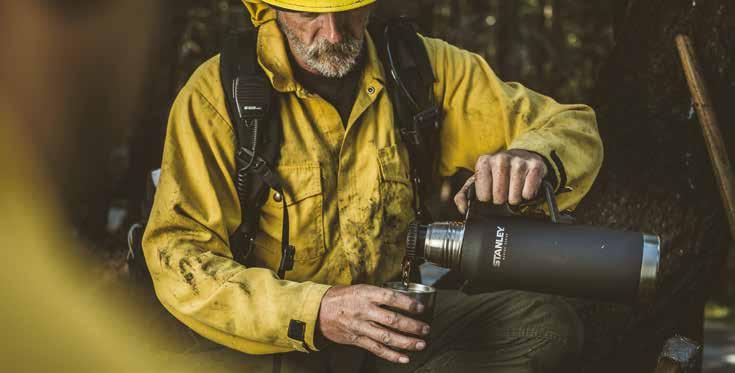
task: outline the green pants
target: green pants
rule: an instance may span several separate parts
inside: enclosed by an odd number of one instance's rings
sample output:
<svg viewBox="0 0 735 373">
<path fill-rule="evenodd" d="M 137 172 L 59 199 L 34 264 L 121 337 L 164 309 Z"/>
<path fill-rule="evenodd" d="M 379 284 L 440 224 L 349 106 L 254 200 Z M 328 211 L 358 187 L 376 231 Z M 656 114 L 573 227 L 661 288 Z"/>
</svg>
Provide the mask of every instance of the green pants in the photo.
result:
<svg viewBox="0 0 735 373">
<path fill-rule="evenodd" d="M 406 365 L 395 364 L 374 357 L 363 350 L 348 346 L 332 346 L 318 353 L 306 354 L 298 352 L 274 355 L 254 356 L 223 348 L 216 348 L 207 351 L 179 354 L 176 358 L 189 360 L 188 366 L 200 367 L 210 372 L 266 372 L 281 373 L 304 372 L 362 372 L 366 373 L 451 372 L 482 372 L 505 373 L 570 371 L 582 347 L 583 334 L 581 324 L 571 307 L 559 297 L 516 291 L 502 291 L 488 294 L 466 295 L 458 291 L 438 291 L 431 333 L 425 351 L 410 353 L 411 362 Z"/>
</svg>

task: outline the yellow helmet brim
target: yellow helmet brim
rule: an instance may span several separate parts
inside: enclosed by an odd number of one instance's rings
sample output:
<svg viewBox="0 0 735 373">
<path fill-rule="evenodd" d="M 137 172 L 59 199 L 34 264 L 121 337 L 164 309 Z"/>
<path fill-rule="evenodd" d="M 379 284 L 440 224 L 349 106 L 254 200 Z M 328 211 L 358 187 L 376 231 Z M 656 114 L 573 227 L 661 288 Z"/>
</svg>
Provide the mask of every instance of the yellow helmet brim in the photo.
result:
<svg viewBox="0 0 735 373">
<path fill-rule="evenodd" d="M 347 11 L 366 6 L 375 2 L 377 0 L 259 0 L 264 3 L 281 8 L 295 11 L 319 13 L 326 13 Z M 244 1 L 253 2 L 250 0 L 246 0 Z"/>
</svg>

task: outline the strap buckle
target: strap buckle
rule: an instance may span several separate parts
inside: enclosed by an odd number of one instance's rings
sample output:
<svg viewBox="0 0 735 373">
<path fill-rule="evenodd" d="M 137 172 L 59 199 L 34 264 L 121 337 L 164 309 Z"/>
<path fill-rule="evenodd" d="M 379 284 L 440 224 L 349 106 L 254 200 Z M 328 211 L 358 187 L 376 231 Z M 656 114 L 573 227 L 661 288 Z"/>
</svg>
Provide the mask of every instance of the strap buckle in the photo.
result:
<svg viewBox="0 0 735 373">
<path fill-rule="evenodd" d="M 441 114 L 440 110 L 437 107 L 433 106 L 416 114 L 413 118 L 413 124 L 412 129 L 405 128 L 401 128 L 400 132 L 405 141 L 413 145 L 419 145 L 422 143 L 421 132 L 428 128 L 429 129 L 435 130 L 439 128 L 439 121 Z"/>
<path fill-rule="evenodd" d="M 413 145 L 419 145 L 421 142 L 421 138 L 419 133 L 415 130 L 410 130 L 405 128 L 401 128 L 400 132 L 405 141 Z"/>
<path fill-rule="evenodd" d="M 241 113 L 242 117 L 241 118 L 242 122 L 246 128 L 250 128 L 254 127 L 258 125 L 260 119 L 256 118 L 248 120 L 246 115 L 242 115 Z"/>
<path fill-rule="evenodd" d="M 264 159 L 256 154 L 251 150 L 244 147 L 240 147 L 236 154 L 236 159 L 242 163 L 240 164 L 246 165 L 239 170 L 241 171 L 256 172 L 266 163 Z"/>
<path fill-rule="evenodd" d="M 247 259 L 248 256 L 254 251 L 255 247 L 255 237 L 249 235 L 247 244 L 248 248 L 248 251 L 244 254 L 244 258 L 242 259 Z"/>
<path fill-rule="evenodd" d="M 430 127 L 432 129 L 439 129 L 439 122 L 441 114 L 440 110 L 435 106 L 429 108 L 418 113 L 413 117 L 414 123 L 418 130 L 423 130 L 427 127 Z"/>
<path fill-rule="evenodd" d="M 293 270 L 295 262 L 295 256 L 296 250 L 293 245 L 289 245 L 282 254 L 281 260 L 279 264 L 278 275 L 283 280 L 286 272 Z"/>
</svg>

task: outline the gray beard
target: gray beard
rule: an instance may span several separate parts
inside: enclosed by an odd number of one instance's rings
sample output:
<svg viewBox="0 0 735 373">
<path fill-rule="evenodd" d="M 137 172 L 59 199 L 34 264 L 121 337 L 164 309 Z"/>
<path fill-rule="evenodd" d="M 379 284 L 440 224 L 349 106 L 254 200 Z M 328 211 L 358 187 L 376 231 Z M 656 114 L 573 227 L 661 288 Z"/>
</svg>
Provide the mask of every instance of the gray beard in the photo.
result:
<svg viewBox="0 0 735 373">
<path fill-rule="evenodd" d="M 289 29 L 279 20 L 279 25 L 286 37 L 291 47 L 292 52 L 311 69 L 317 71 L 320 75 L 330 78 L 341 78 L 345 76 L 353 70 L 358 65 L 360 56 L 364 45 L 364 38 L 355 38 L 345 34 L 343 41 L 336 44 L 332 44 L 323 39 L 318 40 L 310 45 L 305 44 Z"/>
</svg>

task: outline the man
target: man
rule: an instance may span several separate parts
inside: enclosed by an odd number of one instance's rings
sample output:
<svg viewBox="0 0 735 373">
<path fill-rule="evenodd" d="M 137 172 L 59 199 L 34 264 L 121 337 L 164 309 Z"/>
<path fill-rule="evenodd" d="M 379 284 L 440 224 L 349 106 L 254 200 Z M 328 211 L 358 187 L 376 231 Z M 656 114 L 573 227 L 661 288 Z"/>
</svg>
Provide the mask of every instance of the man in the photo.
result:
<svg viewBox="0 0 735 373">
<path fill-rule="evenodd" d="M 219 56 L 200 66 L 178 97 L 171 111 L 159 188 L 143 245 L 160 302 L 178 319 L 205 338 L 241 352 L 240 368 L 254 361 L 273 361 L 274 369 L 322 371 L 339 357 L 372 353 L 362 368 L 374 371 L 450 371 L 535 372 L 555 370 L 581 350 L 581 329 L 574 313 L 559 298 L 512 291 L 470 296 L 454 291 L 440 292 L 432 326 L 381 307 L 391 306 L 416 315 L 423 306 L 402 295 L 375 286 L 398 277 L 407 227 L 413 218 L 413 191 L 408 176 L 408 157 L 397 131 L 385 86 L 386 76 L 366 27 L 374 0 L 245 0 L 255 26 L 259 28 L 257 50 L 260 63 L 276 91 L 284 135 L 277 171 L 284 182 L 284 197 L 272 190 L 264 206 L 250 268 L 234 262 L 228 239 L 240 223 L 240 208 L 233 182 L 235 145 L 232 121 L 228 118 L 218 70 Z M 544 177 L 554 181 L 556 189 L 571 188 L 557 198 L 561 208 L 573 208 L 590 188 L 601 164 L 602 147 L 591 108 L 581 105 L 563 105 L 518 85 L 502 83 L 482 58 L 435 39 L 423 38 L 437 79 L 433 92 L 445 115 L 441 123 L 438 175 L 445 178 L 461 168 L 477 170 L 464 189 L 474 182 L 479 200 L 515 204 L 535 198 Z M 273 273 L 280 261 L 281 198 L 285 198 L 290 218 L 290 242 L 297 248 L 295 266 L 282 281 Z M 454 198 L 458 208 L 464 211 L 467 203 L 464 190 Z"/>
</svg>

